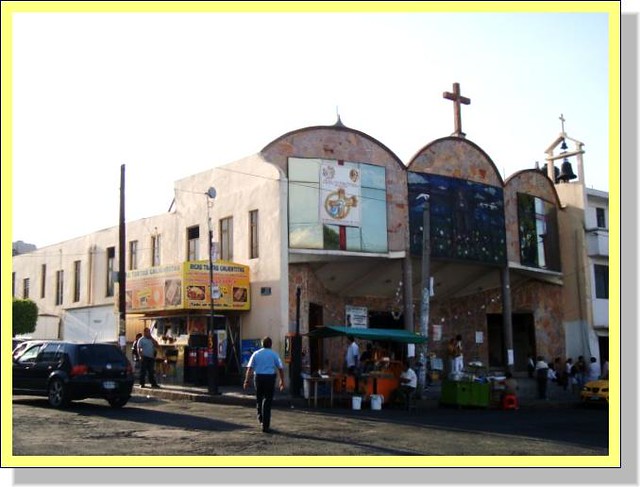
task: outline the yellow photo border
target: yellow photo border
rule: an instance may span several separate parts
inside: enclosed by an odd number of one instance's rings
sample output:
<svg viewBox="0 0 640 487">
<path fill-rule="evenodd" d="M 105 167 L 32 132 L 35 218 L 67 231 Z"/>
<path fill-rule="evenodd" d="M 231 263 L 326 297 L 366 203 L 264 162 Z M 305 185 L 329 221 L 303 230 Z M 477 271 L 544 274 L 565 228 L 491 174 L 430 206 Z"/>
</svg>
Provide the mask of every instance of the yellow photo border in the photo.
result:
<svg viewBox="0 0 640 487">
<path fill-rule="evenodd" d="M 24 2 L 2 1 L 2 31 L 2 268 L 2 344 L 2 467 L 106 467 L 224 467 L 426 467 L 514 467 L 621 467 L 620 434 L 620 351 L 617 346 L 620 342 L 620 49 L 620 4 L 616 1 L 582 2 L 575 1 L 449 2 L 139 2 Z M 14 456 L 12 450 L 12 398 L 10 369 L 11 315 L 11 284 L 12 188 L 12 65 L 12 32 L 14 16 L 35 13 L 75 13 L 79 12 L 98 13 L 120 12 L 125 13 L 228 12 L 277 13 L 294 12 L 317 13 L 381 12 L 548 13 L 601 13 L 609 15 L 609 94 L 610 126 L 609 141 L 610 207 L 610 281 L 609 314 L 610 364 L 609 456 L 568 457 L 520 456 L 411 457 L 391 456 L 359 457 L 282 457 L 278 456 L 244 457 L 87 456 L 83 457 L 37 456 Z"/>
</svg>

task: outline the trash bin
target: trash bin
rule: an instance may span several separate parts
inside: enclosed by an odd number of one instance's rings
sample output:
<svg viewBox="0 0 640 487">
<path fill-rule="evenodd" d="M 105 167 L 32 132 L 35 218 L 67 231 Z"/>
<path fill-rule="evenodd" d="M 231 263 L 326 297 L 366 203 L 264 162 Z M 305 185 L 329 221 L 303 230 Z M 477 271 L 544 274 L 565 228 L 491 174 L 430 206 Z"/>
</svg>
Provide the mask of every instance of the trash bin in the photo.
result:
<svg viewBox="0 0 640 487">
<path fill-rule="evenodd" d="M 310 386 L 311 388 L 310 380 L 306 378 L 304 378 L 303 387 L 303 393 L 304 399 L 309 399 L 310 395 Z"/>
<path fill-rule="evenodd" d="M 352 409 L 355 410 L 359 410 L 361 409 L 362 397 L 360 396 L 353 396 L 352 399 Z"/>
<path fill-rule="evenodd" d="M 371 409 L 374 410 L 381 410 L 384 399 L 384 396 L 378 394 L 374 394 L 370 396 L 371 404 Z"/>
</svg>

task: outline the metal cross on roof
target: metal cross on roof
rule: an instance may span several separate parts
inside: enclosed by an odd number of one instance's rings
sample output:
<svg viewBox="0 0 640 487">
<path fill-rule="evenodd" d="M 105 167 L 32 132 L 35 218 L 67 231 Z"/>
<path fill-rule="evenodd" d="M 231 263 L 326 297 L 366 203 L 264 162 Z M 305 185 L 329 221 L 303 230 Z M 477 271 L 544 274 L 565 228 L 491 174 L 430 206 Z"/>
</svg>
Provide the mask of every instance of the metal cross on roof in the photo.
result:
<svg viewBox="0 0 640 487">
<path fill-rule="evenodd" d="M 443 92 L 443 97 L 450 100 L 454 101 L 454 116 L 455 130 L 452 135 L 460 136 L 461 137 L 465 137 L 465 133 L 462 132 L 461 127 L 461 117 L 460 104 L 469 105 L 471 100 L 467 98 L 460 95 L 460 87 L 459 83 L 453 83 L 453 93 L 447 92 Z"/>
<path fill-rule="evenodd" d="M 565 133 L 564 124 L 565 120 L 563 116 L 563 114 L 561 114 L 559 118 L 561 121 L 562 128 L 562 132 L 563 134 Z"/>
</svg>

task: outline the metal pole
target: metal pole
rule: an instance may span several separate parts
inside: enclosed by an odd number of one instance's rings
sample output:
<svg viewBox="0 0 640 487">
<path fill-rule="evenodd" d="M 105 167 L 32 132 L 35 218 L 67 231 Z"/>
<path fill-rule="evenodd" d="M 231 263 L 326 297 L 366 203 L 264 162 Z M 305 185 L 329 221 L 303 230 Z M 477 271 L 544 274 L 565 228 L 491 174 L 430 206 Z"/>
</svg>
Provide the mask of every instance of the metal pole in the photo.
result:
<svg viewBox="0 0 640 487">
<path fill-rule="evenodd" d="M 420 398 L 426 386 L 427 352 L 428 353 L 428 330 L 429 316 L 430 294 L 430 212 L 429 195 L 421 194 L 417 198 L 424 198 L 423 213 L 422 259 L 421 285 L 422 283 L 420 318 L 420 334 L 427 339 L 424 343 L 420 344 L 419 351 L 420 349 L 419 359 L 422 365 L 419 369 L 417 394 Z"/>
<path fill-rule="evenodd" d="M 209 258 L 210 304 L 210 321 L 209 330 L 211 338 L 211 349 L 209 355 L 209 359 L 207 362 L 207 374 L 208 394 L 215 395 L 219 394 L 218 387 L 218 347 L 217 334 L 215 328 L 215 317 L 214 290 L 215 286 L 214 282 L 213 265 L 213 232 L 210 213 L 210 203 L 209 199 L 213 200 L 215 196 L 215 191 L 211 187 L 207 193 L 208 198 L 207 203 L 208 232 L 209 242 L 208 248 Z"/>
<path fill-rule="evenodd" d="M 126 273 L 125 269 L 126 249 L 126 236 L 125 213 L 125 165 L 121 164 L 120 187 L 120 203 L 119 226 L 119 259 L 118 282 L 119 333 L 119 345 L 124 351 L 126 344 Z"/>
<path fill-rule="evenodd" d="M 302 349 L 301 351 L 302 338 L 300 334 L 300 311 L 301 289 L 299 286 L 296 290 L 296 327 L 295 334 L 292 341 L 290 376 L 290 393 L 292 397 L 299 397 L 302 384 L 302 379 L 301 375 L 302 371 Z"/>
<path fill-rule="evenodd" d="M 510 278 L 508 263 L 501 270 L 502 292 L 503 324 L 503 328 L 506 352 L 506 371 L 513 372 L 515 356 L 514 355 L 513 337 L 512 314 L 512 306 L 511 299 Z"/>
</svg>

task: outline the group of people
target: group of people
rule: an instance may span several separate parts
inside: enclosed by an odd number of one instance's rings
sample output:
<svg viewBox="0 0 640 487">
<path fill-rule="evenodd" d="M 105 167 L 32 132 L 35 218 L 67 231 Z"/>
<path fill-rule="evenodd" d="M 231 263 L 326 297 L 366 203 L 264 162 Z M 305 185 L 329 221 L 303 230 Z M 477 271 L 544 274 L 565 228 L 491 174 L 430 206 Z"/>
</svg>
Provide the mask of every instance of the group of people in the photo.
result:
<svg viewBox="0 0 640 487">
<path fill-rule="evenodd" d="M 373 369 L 374 357 L 373 347 L 371 343 L 368 343 L 365 351 L 360 356 L 360 351 L 359 346 L 353 336 L 348 336 L 349 343 L 345 355 L 345 365 L 348 374 L 356 376 L 356 391 L 358 387 L 358 375 L 362 372 L 366 373 Z M 410 400 L 417 388 L 417 373 L 411 368 L 409 360 L 405 359 L 403 362 L 403 370 L 399 377 L 399 386 L 395 394 L 396 398 L 401 401 L 408 407 Z"/>
<path fill-rule="evenodd" d="M 600 379 L 608 379 L 608 362 L 606 358 L 602 367 L 595 357 L 591 357 L 588 365 L 583 356 L 579 356 L 575 364 L 572 358 L 568 358 L 563 365 L 560 358 L 556 358 L 552 363 L 547 363 L 542 356 L 538 356 L 534 362 L 531 354 L 528 359 L 528 365 L 529 377 L 537 379 L 538 397 L 541 399 L 548 399 L 548 391 L 547 387 L 549 382 L 554 382 L 565 390 L 570 390 L 573 392 L 580 389 L 588 382 Z"/>
</svg>

